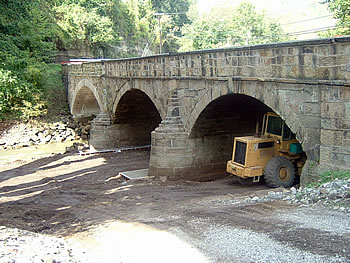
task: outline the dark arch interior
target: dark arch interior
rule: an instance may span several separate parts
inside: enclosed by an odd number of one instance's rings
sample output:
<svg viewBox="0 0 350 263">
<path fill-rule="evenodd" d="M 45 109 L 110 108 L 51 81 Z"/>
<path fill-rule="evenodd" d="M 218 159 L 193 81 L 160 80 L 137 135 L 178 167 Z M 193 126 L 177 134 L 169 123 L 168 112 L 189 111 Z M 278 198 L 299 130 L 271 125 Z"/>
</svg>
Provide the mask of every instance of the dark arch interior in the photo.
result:
<svg viewBox="0 0 350 263">
<path fill-rule="evenodd" d="M 270 108 L 260 101 L 254 98 L 244 95 L 234 94 L 230 94 L 221 97 L 211 102 L 200 114 L 193 127 L 189 138 L 193 144 L 195 155 L 194 165 L 196 173 L 195 177 L 199 179 L 212 179 L 218 176 L 226 174 L 226 162 L 232 158 L 233 143 L 234 137 L 241 136 L 254 135 L 256 130 L 256 123 L 259 122 L 259 131 L 261 130 L 263 115 L 267 112 L 273 112 Z"/>
<path fill-rule="evenodd" d="M 85 117 L 94 115 L 96 116 L 100 112 L 100 108 L 96 99 L 92 91 L 88 87 L 84 87 L 79 90 L 79 91 L 76 96 L 76 100 L 73 107 L 72 114 L 75 116 Z"/>
<path fill-rule="evenodd" d="M 160 115 L 153 103 L 146 94 L 138 90 L 130 90 L 123 95 L 117 107 L 114 118 L 114 124 L 116 127 L 116 133 L 117 146 L 132 146 L 151 145 L 151 132 L 158 127 L 161 121 Z"/>
<path fill-rule="evenodd" d="M 211 102 L 200 114 L 191 132 L 191 138 L 201 138 L 207 136 L 212 136 L 228 134 L 241 136 L 254 134 L 257 121 L 261 126 L 263 115 L 268 111 L 273 112 L 270 108 L 261 102 L 249 96 L 236 94 L 230 94 L 221 97 Z"/>
</svg>

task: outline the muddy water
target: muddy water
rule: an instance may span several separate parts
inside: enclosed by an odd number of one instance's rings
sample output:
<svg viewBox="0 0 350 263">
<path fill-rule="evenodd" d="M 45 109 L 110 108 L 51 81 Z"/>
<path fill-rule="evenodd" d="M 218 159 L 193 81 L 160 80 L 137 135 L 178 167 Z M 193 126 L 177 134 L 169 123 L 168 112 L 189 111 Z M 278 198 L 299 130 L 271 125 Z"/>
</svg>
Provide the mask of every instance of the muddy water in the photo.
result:
<svg viewBox="0 0 350 263">
<path fill-rule="evenodd" d="M 73 145 L 74 141 L 68 141 L 70 142 L 57 143 L 53 143 L 41 145 L 26 147 L 18 149 L 10 150 L 0 150 L 0 165 L 4 165 L 4 164 L 12 162 L 21 160 L 22 161 L 28 161 L 45 157 L 55 154 L 64 153 L 66 148 Z"/>
</svg>

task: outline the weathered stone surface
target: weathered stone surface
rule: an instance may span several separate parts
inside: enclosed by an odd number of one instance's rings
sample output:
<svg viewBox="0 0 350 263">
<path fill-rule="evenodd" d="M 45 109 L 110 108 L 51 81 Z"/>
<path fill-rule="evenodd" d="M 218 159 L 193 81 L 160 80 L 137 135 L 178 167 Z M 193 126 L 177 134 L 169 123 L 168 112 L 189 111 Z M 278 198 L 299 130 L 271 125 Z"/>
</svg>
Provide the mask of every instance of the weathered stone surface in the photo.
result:
<svg viewBox="0 0 350 263">
<path fill-rule="evenodd" d="M 349 64 L 350 40 L 347 36 L 342 38 L 296 42 L 191 52 L 121 60 L 113 60 L 69 66 L 68 73 L 68 95 L 72 113 L 76 116 L 81 116 L 103 112 L 108 115 L 105 119 L 100 115 L 93 123 L 91 128 L 90 143 L 100 147 L 114 147 L 119 145 L 152 144 L 151 161 L 151 174 L 173 177 L 180 176 L 182 169 L 193 176 L 199 171 L 214 169 L 213 165 L 229 159 L 232 152 L 232 141 L 235 136 L 251 134 L 254 130 L 257 113 L 248 111 L 261 103 L 268 107 L 260 111 L 273 110 L 283 118 L 302 144 L 310 161 L 314 162 L 317 169 L 349 169 L 348 154 L 349 137 L 347 133 L 350 128 L 350 75 Z M 205 110 L 212 108 L 213 102 L 224 101 L 230 94 L 243 95 L 254 99 L 257 104 L 248 106 L 243 100 L 233 102 L 240 106 L 234 109 L 227 108 L 212 109 L 216 116 L 206 115 Z M 135 89 L 144 94 L 155 108 L 160 118 L 154 118 L 153 111 L 145 99 L 135 93 Z M 129 111 L 140 104 L 144 110 L 130 115 Z M 131 121 L 136 115 L 142 116 L 137 123 Z M 253 120 L 243 122 L 236 118 L 238 116 Z M 158 127 L 152 135 L 152 141 L 149 133 Z M 173 157 L 174 163 L 165 160 Z M 127 99 L 128 94 L 135 94 Z M 229 116 L 224 114 L 230 110 Z M 224 125 L 231 122 L 232 126 Z"/>
</svg>

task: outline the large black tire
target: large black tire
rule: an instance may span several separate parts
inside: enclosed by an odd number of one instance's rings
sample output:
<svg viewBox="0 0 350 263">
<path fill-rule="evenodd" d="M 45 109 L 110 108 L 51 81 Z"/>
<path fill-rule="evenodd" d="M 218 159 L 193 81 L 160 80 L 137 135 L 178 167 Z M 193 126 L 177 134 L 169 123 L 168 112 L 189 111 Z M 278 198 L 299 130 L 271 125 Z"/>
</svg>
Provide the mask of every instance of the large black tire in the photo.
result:
<svg viewBox="0 0 350 263">
<path fill-rule="evenodd" d="M 267 185 L 271 187 L 276 188 L 283 186 L 284 187 L 290 187 L 294 184 L 295 180 L 295 170 L 294 166 L 290 160 L 284 157 L 275 157 L 269 161 L 265 167 L 264 172 L 264 178 Z"/>
</svg>

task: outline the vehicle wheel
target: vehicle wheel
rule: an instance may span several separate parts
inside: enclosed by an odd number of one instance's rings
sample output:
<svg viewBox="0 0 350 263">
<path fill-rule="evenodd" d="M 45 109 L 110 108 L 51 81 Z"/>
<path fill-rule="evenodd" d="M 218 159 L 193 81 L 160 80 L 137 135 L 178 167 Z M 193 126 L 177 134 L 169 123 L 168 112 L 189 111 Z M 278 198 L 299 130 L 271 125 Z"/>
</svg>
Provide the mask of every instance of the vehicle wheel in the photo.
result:
<svg viewBox="0 0 350 263">
<path fill-rule="evenodd" d="M 269 161 L 265 167 L 264 172 L 264 178 L 267 185 L 275 188 L 283 186 L 284 187 L 291 187 L 293 184 L 295 180 L 295 170 L 294 166 L 289 159 L 288 159 L 284 157 L 275 157 Z"/>
</svg>

